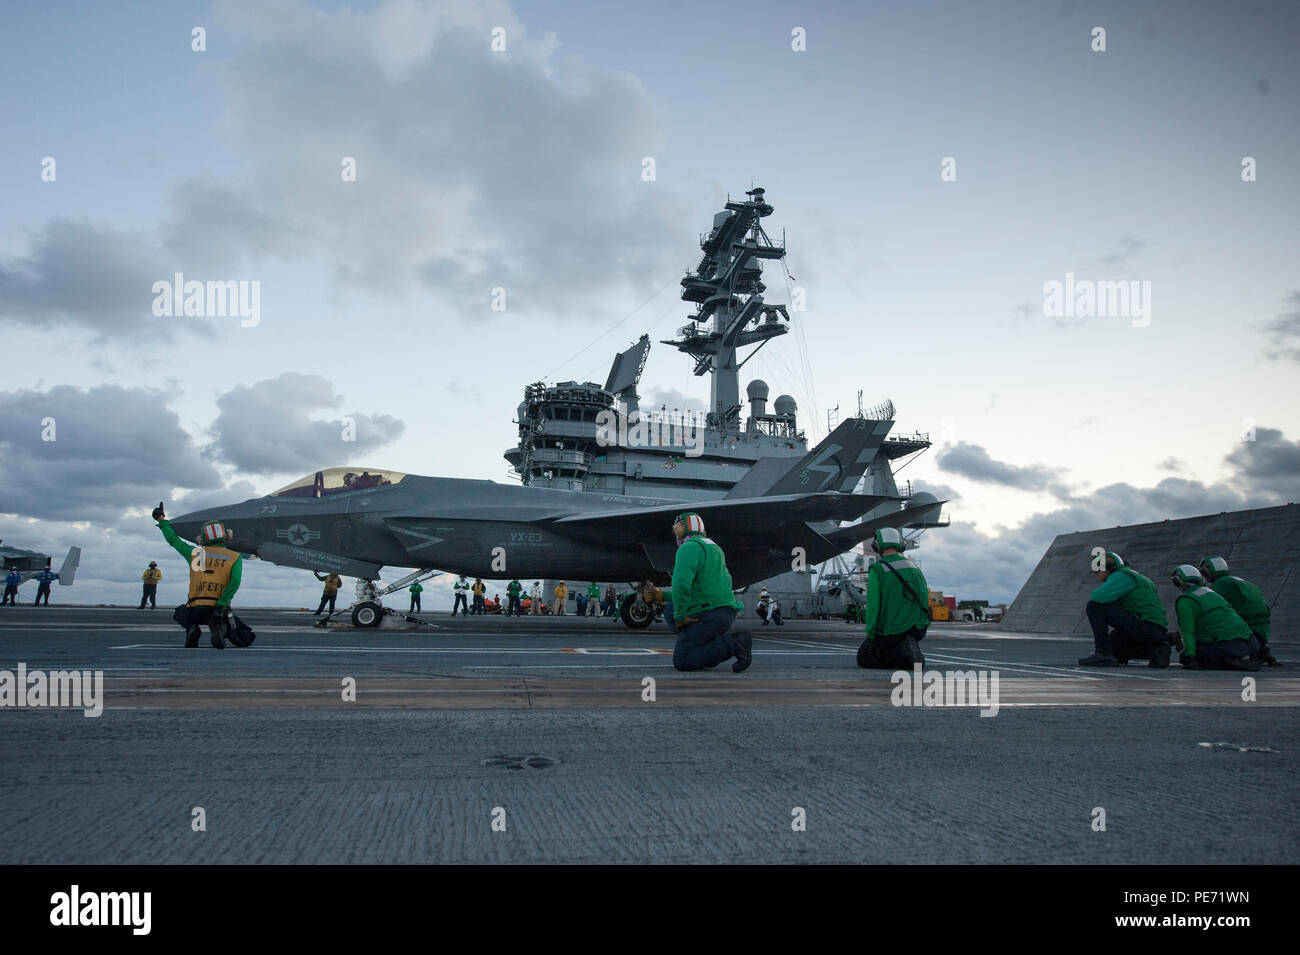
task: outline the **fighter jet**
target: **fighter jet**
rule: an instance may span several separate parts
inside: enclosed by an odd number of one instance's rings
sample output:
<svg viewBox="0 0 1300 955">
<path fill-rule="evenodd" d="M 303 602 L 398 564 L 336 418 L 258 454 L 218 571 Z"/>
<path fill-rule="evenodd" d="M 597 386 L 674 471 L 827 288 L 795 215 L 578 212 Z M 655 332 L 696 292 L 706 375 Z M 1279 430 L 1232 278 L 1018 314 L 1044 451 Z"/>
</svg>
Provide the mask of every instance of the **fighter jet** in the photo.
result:
<svg viewBox="0 0 1300 955">
<path fill-rule="evenodd" d="M 810 566 L 850 549 L 882 526 L 902 526 L 942 504 L 932 496 L 883 517 L 842 527 L 837 522 L 855 519 L 890 498 L 852 492 L 885 437 L 889 424 L 851 417 L 802 458 L 781 469 L 776 461 L 762 461 L 721 499 L 682 501 L 498 484 L 491 481 L 429 477 L 381 469 L 337 467 L 317 471 L 265 497 L 184 514 L 171 522 L 178 534 L 196 541 L 204 523 L 218 520 L 234 533 L 230 548 L 280 565 L 361 578 L 359 600 L 350 608 L 354 625 L 378 626 L 384 613 L 380 597 L 442 571 L 488 578 L 515 577 L 629 581 L 635 589 L 621 608 L 624 622 L 633 627 L 648 626 L 662 597 L 655 588 L 669 582 L 676 552 L 671 526 L 676 515 L 689 510 L 701 514 L 710 537 L 723 547 L 736 588 L 791 569 L 798 560 Z M 384 565 L 416 570 L 380 591 L 374 585 Z"/>
<path fill-rule="evenodd" d="M 52 560 L 50 555 L 3 545 L 0 540 L 0 560 L 4 568 L 0 572 L 0 580 L 13 570 L 19 571 L 24 582 L 51 568 Z M 73 545 L 69 550 L 57 574 L 59 585 L 69 586 L 73 584 L 82 549 Z"/>
</svg>

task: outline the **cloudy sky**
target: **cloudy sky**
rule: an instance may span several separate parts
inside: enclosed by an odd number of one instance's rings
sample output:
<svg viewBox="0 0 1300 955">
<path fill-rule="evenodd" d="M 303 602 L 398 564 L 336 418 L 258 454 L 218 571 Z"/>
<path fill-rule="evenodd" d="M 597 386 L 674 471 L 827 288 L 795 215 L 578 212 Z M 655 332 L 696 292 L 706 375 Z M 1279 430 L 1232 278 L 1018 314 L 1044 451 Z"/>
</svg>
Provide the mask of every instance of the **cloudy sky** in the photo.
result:
<svg viewBox="0 0 1300 955">
<path fill-rule="evenodd" d="M 725 197 L 762 184 L 776 209 L 766 227 L 787 234 L 789 268 L 808 301 L 799 328 L 745 367 L 796 398 L 811 440 L 825 436 L 827 408 L 894 400 L 900 431 L 928 431 L 936 446 L 899 475 L 951 498 L 949 529 L 929 533 L 919 554 L 933 586 L 966 597 L 1010 600 L 1056 533 L 1300 500 L 1300 60 L 1300 7 L 1291 2 L 786 3 L 773 0 L 271 3 L 4 3 L 0 21 L 0 534 L 6 543 L 61 554 L 73 543 L 85 549 L 75 597 L 92 602 L 132 602 L 146 561 L 163 563 L 163 600 L 179 601 L 184 567 L 163 549 L 147 511 L 162 499 L 172 512 L 264 494 L 322 465 L 355 464 L 507 482 L 514 410 L 527 381 L 602 380 L 613 354 L 639 336 L 669 337 L 689 313 L 676 284 Z M 257 317 L 156 315 L 154 284 L 174 277 L 259 284 Z M 1075 281 L 1137 283 L 1147 313 L 1050 315 L 1045 285 Z M 675 351 L 656 345 L 643 379 L 652 400 L 700 406 L 708 389 Z M 307 573 L 251 564 L 241 603 L 299 605 L 319 589 Z M 768 301 L 787 301 L 787 282 L 770 270 Z"/>
</svg>

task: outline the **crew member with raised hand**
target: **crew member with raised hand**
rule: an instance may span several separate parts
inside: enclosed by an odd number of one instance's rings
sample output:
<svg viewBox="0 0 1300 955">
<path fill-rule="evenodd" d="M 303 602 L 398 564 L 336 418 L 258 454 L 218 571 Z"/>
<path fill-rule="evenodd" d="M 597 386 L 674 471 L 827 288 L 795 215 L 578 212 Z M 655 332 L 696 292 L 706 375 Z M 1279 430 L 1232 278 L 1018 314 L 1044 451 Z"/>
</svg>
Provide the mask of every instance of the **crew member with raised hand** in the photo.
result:
<svg viewBox="0 0 1300 955">
<path fill-rule="evenodd" d="M 221 522 L 210 522 L 204 525 L 201 532 L 202 546 L 195 546 L 181 539 L 171 527 L 161 504 L 151 512 L 166 541 L 188 561 L 190 569 L 190 581 L 187 602 L 175 610 L 174 619 L 185 628 L 187 649 L 197 647 L 202 625 L 207 624 L 210 630 L 210 640 L 213 647 L 224 649 L 231 624 L 229 617 L 229 606 L 242 581 L 242 556 L 226 547 L 225 543 L 234 536 Z"/>
<path fill-rule="evenodd" d="M 1260 662 L 1250 657 L 1250 628 L 1231 606 L 1226 599 L 1205 585 L 1201 572 L 1190 564 L 1175 567 L 1170 580 L 1180 591 L 1175 606 L 1183 648 L 1180 661 L 1186 668 L 1256 671 L 1260 669 Z"/>
<path fill-rule="evenodd" d="M 1205 557 L 1200 563 L 1199 569 L 1208 585 L 1228 602 L 1248 626 L 1256 645 L 1252 645 L 1251 657 L 1273 666 L 1281 666 L 1269 647 L 1271 611 L 1259 587 L 1243 578 L 1229 574 L 1227 560 L 1218 556 Z"/>
<path fill-rule="evenodd" d="M 329 606 L 329 616 L 334 615 L 337 595 L 342 583 L 340 576 L 332 572 L 326 576 L 322 576 L 317 572 L 313 571 L 315 578 L 324 583 L 324 586 L 319 606 L 313 615 L 320 615 L 325 609 L 327 602 Z"/>
<path fill-rule="evenodd" d="M 1160 668 L 1168 666 L 1171 646 L 1165 609 L 1151 580 L 1129 567 L 1117 553 L 1105 551 L 1100 566 L 1094 572 L 1102 584 L 1092 591 L 1085 609 L 1094 637 L 1094 654 L 1078 660 L 1080 666 L 1124 666 L 1131 659 L 1147 659 L 1149 667 Z"/>
<path fill-rule="evenodd" d="M 151 561 L 146 569 L 142 574 L 142 598 L 138 609 L 145 609 L 146 602 L 150 605 L 150 609 L 156 609 L 156 600 L 157 586 L 162 577 L 162 573 L 158 568 L 156 562 Z"/>
<path fill-rule="evenodd" d="M 876 530 L 871 543 L 872 550 L 880 557 L 868 569 L 867 593 L 864 611 L 865 638 L 857 652 L 857 665 L 862 668 L 899 669 L 926 663 L 918 643 L 926 634 L 930 620 L 928 583 L 918 565 L 901 554 L 907 544 L 898 528 L 886 527 Z"/>
<path fill-rule="evenodd" d="M 749 631 L 728 632 L 744 603 L 735 596 L 731 576 L 726 565 L 724 552 L 718 544 L 706 536 L 702 518 L 694 512 L 685 512 L 674 519 L 673 530 L 677 545 L 671 587 L 671 598 L 666 605 L 664 619 L 677 637 L 673 655 L 673 666 L 680 671 L 700 670 L 715 666 L 734 656 L 733 672 L 742 673 L 752 663 L 752 637 Z"/>
</svg>

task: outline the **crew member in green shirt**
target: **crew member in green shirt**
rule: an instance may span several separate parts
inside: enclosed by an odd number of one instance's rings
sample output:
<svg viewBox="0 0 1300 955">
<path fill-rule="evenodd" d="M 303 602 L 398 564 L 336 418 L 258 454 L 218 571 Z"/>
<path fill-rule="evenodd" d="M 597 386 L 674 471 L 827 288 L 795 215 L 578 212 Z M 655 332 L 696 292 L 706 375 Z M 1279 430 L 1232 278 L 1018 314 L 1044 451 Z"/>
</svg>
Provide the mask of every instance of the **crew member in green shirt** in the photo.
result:
<svg viewBox="0 0 1300 955">
<path fill-rule="evenodd" d="M 1167 631 L 1167 615 L 1152 581 L 1129 567 L 1117 553 L 1106 551 L 1093 571 L 1103 584 L 1092 591 L 1085 609 L 1094 637 L 1094 654 L 1078 660 L 1080 666 L 1123 666 L 1131 659 L 1146 659 L 1150 668 L 1168 667 L 1172 642 Z"/>
<path fill-rule="evenodd" d="M 1198 567 L 1209 586 L 1227 601 L 1250 628 L 1253 639 L 1251 656 L 1271 666 L 1281 666 L 1269 648 L 1271 611 L 1259 587 L 1243 578 L 1229 574 L 1227 560 L 1218 556 L 1203 558 Z"/>
<path fill-rule="evenodd" d="M 910 667 L 926 662 L 918 644 L 924 637 L 930 621 L 928 584 L 918 565 L 901 555 L 907 544 L 898 528 L 884 527 L 875 532 L 870 546 L 880 559 L 871 564 L 868 573 L 867 595 L 864 610 L 865 638 L 857 653 L 857 664 L 864 668 L 897 669 Z"/>
<path fill-rule="evenodd" d="M 408 614 L 422 609 L 421 604 L 421 594 L 424 588 L 418 581 L 411 584 L 409 588 L 411 604 Z"/>
<path fill-rule="evenodd" d="M 1175 605 L 1183 646 L 1180 662 L 1187 668 L 1258 671 L 1261 663 L 1250 658 L 1250 628 L 1225 599 L 1206 585 L 1200 573 L 1193 565 L 1183 564 L 1174 569 L 1170 581 L 1181 591 Z"/>
<path fill-rule="evenodd" d="M 522 615 L 521 603 L 522 585 L 520 581 L 516 579 L 512 579 L 508 584 L 507 588 L 508 596 L 508 604 L 506 615 Z"/>
<path fill-rule="evenodd" d="M 587 588 L 587 616 L 596 616 L 599 606 L 600 596 L 601 592 L 598 583 L 592 581 Z"/>
<path fill-rule="evenodd" d="M 173 618 L 186 629 L 186 648 L 197 648 L 203 624 L 209 625 L 211 645 L 224 650 L 226 638 L 232 628 L 228 613 L 230 603 L 242 581 L 242 556 L 223 545 L 234 536 L 221 522 L 209 522 L 203 526 L 201 534 L 203 545 L 195 546 L 181 539 L 171 527 L 161 504 L 151 512 L 166 541 L 189 562 L 190 580 L 187 602 L 175 610 Z"/>
<path fill-rule="evenodd" d="M 694 512 L 685 512 L 674 519 L 673 530 L 677 543 L 671 588 L 671 597 L 666 603 L 664 618 L 670 630 L 678 635 L 673 654 L 673 665 L 678 670 L 685 671 L 711 668 L 734 656 L 733 672 L 741 673 L 752 663 L 751 634 L 747 631 L 728 632 L 743 602 L 736 598 L 723 551 L 716 543 L 706 536 L 702 518 Z"/>
</svg>

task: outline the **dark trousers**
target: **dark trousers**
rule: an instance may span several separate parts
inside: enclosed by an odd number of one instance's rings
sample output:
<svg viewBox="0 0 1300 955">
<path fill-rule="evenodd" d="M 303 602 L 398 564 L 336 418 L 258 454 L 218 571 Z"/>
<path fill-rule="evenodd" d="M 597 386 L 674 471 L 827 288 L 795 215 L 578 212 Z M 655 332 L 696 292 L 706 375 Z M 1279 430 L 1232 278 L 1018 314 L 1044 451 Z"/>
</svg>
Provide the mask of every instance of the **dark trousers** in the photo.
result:
<svg viewBox="0 0 1300 955">
<path fill-rule="evenodd" d="M 337 591 L 327 591 L 322 594 L 320 603 L 315 613 L 320 614 L 324 609 L 328 602 L 330 615 L 335 612 L 335 605 L 337 597 Z"/>
<path fill-rule="evenodd" d="M 485 599 L 483 595 L 475 595 L 473 602 L 473 614 L 480 615 L 485 613 Z"/>
<path fill-rule="evenodd" d="M 0 604 L 11 604 L 16 605 L 17 585 L 10 584 L 6 584 L 4 593 L 3 600 Z"/>
<path fill-rule="evenodd" d="M 156 608 L 156 598 L 157 584 L 144 584 L 143 587 L 141 602 L 138 609 L 144 609 L 147 602 L 152 608 Z"/>
<path fill-rule="evenodd" d="M 455 600 L 452 615 L 456 615 L 457 611 L 461 611 L 463 615 L 468 615 L 468 606 L 466 594 L 462 592 L 455 593 Z"/>
<path fill-rule="evenodd" d="M 217 608 L 209 606 L 189 606 L 184 604 L 177 607 L 172 618 L 186 630 L 187 646 L 196 645 L 203 625 L 208 625 L 211 632 L 218 632 L 224 637 L 228 631 L 226 608 L 218 612 Z"/>
<path fill-rule="evenodd" d="M 508 600 L 507 615 L 522 615 L 520 596 L 517 595 L 510 595 Z"/>
<path fill-rule="evenodd" d="M 48 607 L 50 592 L 50 585 L 46 583 L 39 584 L 34 605 L 39 605 L 44 597 L 44 602 Z"/>
<path fill-rule="evenodd" d="M 698 614 L 696 622 L 679 629 L 674 621 L 672 603 L 668 602 L 664 612 L 664 618 L 671 632 L 677 634 L 673 657 L 673 666 L 680 671 L 690 671 L 711 668 L 735 655 L 735 647 L 727 632 L 736 618 L 736 611 L 729 607 L 716 608 Z"/>
<path fill-rule="evenodd" d="M 411 605 L 408 613 L 414 612 L 421 609 L 421 596 L 418 594 L 411 594 Z"/>
<path fill-rule="evenodd" d="M 1242 639 L 1236 639 L 1203 644 L 1198 643 L 1195 659 L 1200 666 L 1207 669 L 1230 670 L 1240 669 L 1240 667 L 1229 663 L 1230 659 L 1248 658 L 1252 649 L 1249 641 Z M 1251 666 L 1255 669 L 1259 668 L 1259 661 L 1252 661 Z"/>
<path fill-rule="evenodd" d="M 1104 604 L 1090 600 L 1086 606 L 1086 613 L 1094 636 L 1095 652 L 1100 655 L 1116 657 L 1122 659 L 1150 659 L 1159 644 L 1170 642 L 1165 627 L 1142 619 L 1132 612 L 1112 603 Z"/>
<path fill-rule="evenodd" d="M 896 670 L 901 669 L 910 669 L 917 662 L 924 663 L 923 659 L 919 660 L 913 659 L 910 648 L 905 641 L 909 636 L 919 642 L 926 634 L 928 628 L 913 628 L 903 633 L 866 638 L 857 651 L 857 663 L 859 667 Z"/>
</svg>

